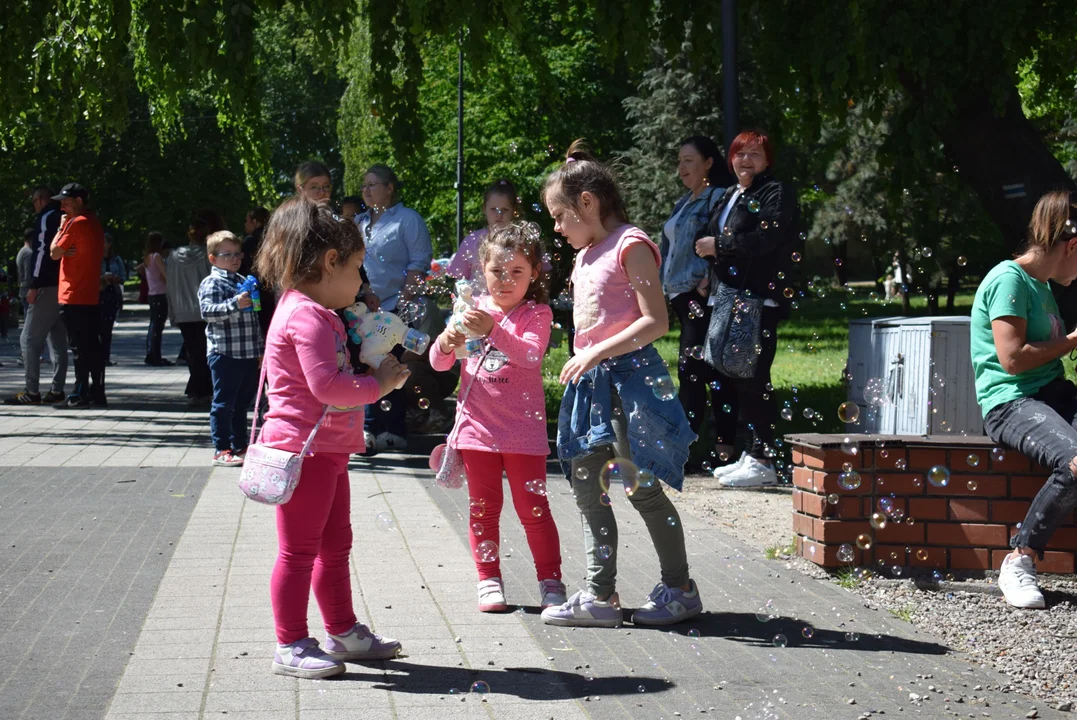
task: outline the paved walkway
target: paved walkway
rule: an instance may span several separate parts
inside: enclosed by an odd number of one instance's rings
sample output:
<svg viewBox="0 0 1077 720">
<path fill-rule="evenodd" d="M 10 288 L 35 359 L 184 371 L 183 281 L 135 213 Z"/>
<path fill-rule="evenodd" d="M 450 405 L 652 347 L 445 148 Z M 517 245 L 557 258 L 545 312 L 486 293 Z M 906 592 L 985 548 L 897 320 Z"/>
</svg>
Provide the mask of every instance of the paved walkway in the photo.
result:
<svg viewBox="0 0 1077 720">
<path fill-rule="evenodd" d="M 0 449 L 0 626 L 16 651 L 0 669 L 0 716 L 175 720 L 216 717 L 253 719 L 564 718 L 668 718 L 701 715 L 723 718 L 852 719 L 866 714 L 1024 718 L 1036 702 L 987 690 L 1002 677 L 976 667 L 887 613 L 865 609 L 856 595 L 796 573 L 687 513 L 682 514 L 693 571 L 708 610 L 701 618 L 670 630 L 643 629 L 595 630 L 550 628 L 539 620 L 533 565 L 517 520 L 505 517 L 501 552 L 508 595 L 519 611 L 487 616 L 475 611 L 474 570 L 467 544 L 468 502 L 463 492 L 434 487 L 424 459 L 389 454 L 352 463 L 353 587 L 358 614 L 381 633 L 402 639 L 407 655 L 394 661 L 350 666 L 347 675 L 327 681 L 300 681 L 269 674 L 274 641 L 267 583 L 275 552 L 274 510 L 244 500 L 234 485 L 238 470 L 218 468 L 206 475 L 210 453 L 205 413 L 188 412 L 180 401 L 186 368 L 148 369 L 140 363 L 143 319 L 137 316 L 118 328 L 118 367 L 110 370 L 110 408 L 103 412 L 24 408 L 0 408 Z M 614 493 L 621 539 L 619 587 L 625 606 L 638 605 L 657 578 L 657 563 L 639 517 Z M 580 526 L 567 483 L 550 468 L 550 508 L 560 527 L 565 581 L 575 586 L 583 576 Z M 99 591 L 117 583 L 91 559 L 118 545 L 144 551 L 141 565 L 134 554 L 119 556 L 128 586 L 139 589 L 123 612 L 116 612 L 120 596 Z M 115 513 L 106 519 L 113 533 L 60 532 L 55 518 L 101 501 Z M 93 626 L 94 646 L 61 641 L 73 621 L 110 613 L 113 620 Z M 20 384 L 0 347 L 0 393 Z M 41 594 L 51 585 L 67 588 L 62 614 Z M 130 656 L 123 662 L 96 663 L 103 646 Z M 139 485 L 145 502 L 115 494 Z M 311 602 L 311 627 L 321 636 L 316 604 Z M 489 695 L 469 691 L 475 682 L 488 683 Z M 1039 717 L 1064 717 L 1039 704 Z M 75 539 L 95 552 L 71 552 Z"/>
</svg>

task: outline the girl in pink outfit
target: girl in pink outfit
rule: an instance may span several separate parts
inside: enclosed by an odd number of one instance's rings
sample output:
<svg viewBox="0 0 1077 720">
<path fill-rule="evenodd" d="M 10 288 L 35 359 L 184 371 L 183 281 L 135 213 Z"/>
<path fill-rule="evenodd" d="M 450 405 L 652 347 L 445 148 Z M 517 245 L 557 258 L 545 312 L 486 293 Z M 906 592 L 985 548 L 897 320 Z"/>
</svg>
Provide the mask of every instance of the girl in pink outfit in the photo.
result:
<svg viewBox="0 0 1077 720">
<path fill-rule="evenodd" d="M 519 214 L 519 199 L 514 185 L 508 179 L 499 179 L 490 185 L 483 194 L 483 210 L 487 223 L 487 227 L 472 232 L 464 238 L 446 270 L 446 274 L 452 277 L 471 281 L 481 287 L 483 282 L 484 273 L 479 257 L 479 248 L 482 242 L 494 228 L 512 223 Z"/>
<path fill-rule="evenodd" d="M 345 351 L 345 327 L 334 311 L 352 304 L 361 284 L 360 270 L 365 253 L 361 234 L 354 224 L 342 221 L 304 197 L 292 197 L 272 214 L 255 267 L 255 274 L 282 293 L 267 335 L 265 357 L 269 405 L 259 442 L 266 445 L 299 453 L 324 412 L 324 418 L 302 467 L 301 479 L 289 502 L 277 507 L 278 556 L 272 573 L 271 595 L 278 645 L 272 668 L 276 674 L 315 679 L 345 672 L 344 660 L 360 661 L 394 657 L 400 650 L 400 642 L 375 635 L 354 615 L 348 566 L 352 540 L 348 455 L 364 450 L 363 407 L 386 395 L 408 372 L 391 356 L 372 375 L 354 376 Z M 327 641 L 324 651 L 307 630 L 308 599 L 312 587 L 326 625 Z"/>
<path fill-rule="evenodd" d="M 500 515 L 503 503 L 502 472 L 507 475 L 514 506 L 523 526 L 535 562 L 542 608 L 565 603 L 565 587 L 561 581 L 559 538 L 546 495 L 546 458 L 549 452 L 541 364 L 549 340 L 552 317 L 546 284 L 541 271 L 542 250 L 536 226 L 511 224 L 494 228 L 480 245 L 477 252 L 489 294 L 479 297 L 478 307 L 464 314 L 464 327 L 487 338 L 484 356 L 467 359 L 461 372 L 462 403 L 453 445 L 461 454 L 467 476 L 471 507 L 470 543 L 477 565 L 479 610 L 485 612 L 507 610 L 498 557 Z M 434 370 L 447 371 L 455 361 L 455 351 L 466 339 L 464 334 L 448 327 L 431 346 L 430 359 Z"/>
</svg>

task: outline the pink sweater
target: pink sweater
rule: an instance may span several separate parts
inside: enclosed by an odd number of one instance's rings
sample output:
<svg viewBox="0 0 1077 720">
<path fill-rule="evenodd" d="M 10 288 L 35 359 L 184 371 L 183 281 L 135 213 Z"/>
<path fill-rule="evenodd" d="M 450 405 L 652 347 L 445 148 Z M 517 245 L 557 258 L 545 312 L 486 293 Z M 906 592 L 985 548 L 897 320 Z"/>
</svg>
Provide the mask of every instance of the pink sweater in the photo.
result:
<svg viewBox="0 0 1077 720">
<path fill-rule="evenodd" d="M 296 290 L 287 290 L 278 302 L 268 334 L 264 359 L 267 369 L 269 408 L 261 433 L 260 443 L 299 453 L 327 403 L 332 406 L 312 445 L 311 452 L 351 453 L 364 451 L 364 405 L 378 401 L 379 387 L 374 377 L 353 375 L 347 356 L 345 326 L 337 315 Z"/>
<path fill-rule="evenodd" d="M 492 348 L 480 368 L 479 358 L 468 358 L 462 367 L 460 393 L 471 385 L 463 405 L 459 431 L 453 444 L 454 448 L 516 454 L 548 456 L 549 450 L 541 370 L 542 360 L 548 344 L 553 315 L 550 306 L 529 301 L 510 312 L 508 317 L 485 295 L 479 298 L 479 307 L 491 314 L 496 322 L 488 340 Z M 438 371 L 449 370 L 455 361 L 455 355 L 442 353 L 438 342 L 433 341 L 430 350 L 431 366 Z"/>
</svg>

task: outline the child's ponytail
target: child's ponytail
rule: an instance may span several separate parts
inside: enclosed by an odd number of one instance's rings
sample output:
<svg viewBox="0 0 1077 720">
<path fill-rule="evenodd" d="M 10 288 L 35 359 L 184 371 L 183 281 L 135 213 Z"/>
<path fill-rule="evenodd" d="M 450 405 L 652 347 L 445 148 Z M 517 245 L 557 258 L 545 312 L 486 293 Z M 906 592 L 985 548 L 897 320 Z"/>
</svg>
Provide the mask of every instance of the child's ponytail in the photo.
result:
<svg viewBox="0 0 1077 720">
<path fill-rule="evenodd" d="M 611 217 L 623 224 L 629 222 L 625 203 L 617 183 L 615 173 L 609 165 L 599 162 L 582 139 L 577 139 L 569 146 L 564 164 L 550 174 L 545 181 L 542 193 L 543 200 L 548 209 L 553 204 L 563 205 L 579 212 L 579 199 L 583 192 L 588 192 L 598 199 L 603 222 Z"/>
</svg>

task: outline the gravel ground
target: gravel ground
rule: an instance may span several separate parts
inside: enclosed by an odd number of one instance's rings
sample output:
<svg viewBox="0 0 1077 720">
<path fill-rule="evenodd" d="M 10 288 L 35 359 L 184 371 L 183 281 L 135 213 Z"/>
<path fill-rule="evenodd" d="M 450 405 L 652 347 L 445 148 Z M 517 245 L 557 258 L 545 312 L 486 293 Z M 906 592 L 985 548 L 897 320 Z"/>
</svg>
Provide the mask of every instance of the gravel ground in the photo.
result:
<svg viewBox="0 0 1077 720">
<path fill-rule="evenodd" d="M 845 579 L 870 607 L 885 609 L 937 638 L 953 650 L 964 652 L 970 660 L 1004 673 L 1009 679 L 1000 689 L 1025 694 L 1066 712 L 1077 706 L 1077 577 L 1046 575 L 1039 580 L 1047 601 L 1047 610 L 1017 610 L 1005 604 L 992 578 L 919 576 L 915 578 L 894 579 L 863 572 Z M 806 560 L 785 555 L 793 535 L 791 519 L 791 486 L 753 490 L 722 489 L 712 477 L 699 475 L 688 478 L 683 494 L 670 493 L 675 502 L 761 551 L 782 546 L 775 561 L 820 580 L 837 581 L 835 577 Z M 916 688 L 910 686 L 910 703 L 920 704 L 928 693 L 942 692 L 920 677 Z M 972 710 L 977 702 L 973 692 L 951 700 Z"/>
</svg>

